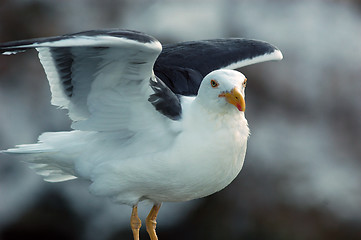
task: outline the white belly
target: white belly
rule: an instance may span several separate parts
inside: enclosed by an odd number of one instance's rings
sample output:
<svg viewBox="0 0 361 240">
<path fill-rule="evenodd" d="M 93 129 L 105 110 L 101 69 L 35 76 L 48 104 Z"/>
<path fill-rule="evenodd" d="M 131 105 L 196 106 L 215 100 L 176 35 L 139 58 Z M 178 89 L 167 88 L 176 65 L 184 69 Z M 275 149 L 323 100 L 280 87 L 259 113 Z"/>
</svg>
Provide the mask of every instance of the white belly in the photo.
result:
<svg viewBox="0 0 361 240">
<path fill-rule="evenodd" d="M 170 154 L 165 154 L 161 167 L 160 172 L 162 172 L 164 184 L 153 183 L 160 188 L 148 193 L 147 198 L 160 202 L 167 201 L 184 201 L 202 197 L 212 194 L 222 189 L 231 183 L 241 170 L 244 161 L 246 150 L 248 134 L 242 134 L 236 130 L 226 131 L 210 134 L 201 138 L 196 134 L 192 133 L 188 136 L 181 136 Z"/>
</svg>

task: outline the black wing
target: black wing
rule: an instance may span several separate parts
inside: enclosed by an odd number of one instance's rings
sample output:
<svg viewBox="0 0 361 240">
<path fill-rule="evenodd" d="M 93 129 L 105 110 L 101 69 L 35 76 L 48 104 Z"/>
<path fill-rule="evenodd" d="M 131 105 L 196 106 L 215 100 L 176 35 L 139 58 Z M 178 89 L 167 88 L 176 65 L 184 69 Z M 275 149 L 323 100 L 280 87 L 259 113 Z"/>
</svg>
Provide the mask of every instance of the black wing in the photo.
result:
<svg viewBox="0 0 361 240">
<path fill-rule="evenodd" d="M 237 38 L 231 38 L 229 39 L 219 39 L 199 41 L 195 41 L 164 45 L 162 52 L 156 61 L 154 68 L 155 73 L 174 93 L 188 96 L 197 94 L 200 84 L 205 75 L 214 70 L 222 68 L 235 69 L 245 66 L 266 61 L 282 59 L 282 55 L 278 48 L 268 43 L 262 41 Z"/>
</svg>

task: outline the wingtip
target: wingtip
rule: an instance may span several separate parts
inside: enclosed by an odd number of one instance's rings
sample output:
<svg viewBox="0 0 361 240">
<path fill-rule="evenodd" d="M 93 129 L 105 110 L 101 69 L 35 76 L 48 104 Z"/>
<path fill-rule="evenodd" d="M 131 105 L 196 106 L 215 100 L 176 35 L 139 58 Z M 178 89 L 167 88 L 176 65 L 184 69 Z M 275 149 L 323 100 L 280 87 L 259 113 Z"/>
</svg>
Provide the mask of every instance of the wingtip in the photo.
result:
<svg viewBox="0 0 361 240">
<path fill-rule="evenodd" d="M 3 52 L 0 48 L 0 55 L 7 55 L 5 56 L 10 55 L 14 55 L 18 53 L 25 52 L 25 50 L 14 50 L 8 51 L 4 50 Z"/>
<path fill-rule="evenodd" d="M 282 60 L 283 59 L 283 55 L 281 51 L 278 49 L 275 50 L 273 56 L 274 54 L 274 60 Z"/>
</svg>

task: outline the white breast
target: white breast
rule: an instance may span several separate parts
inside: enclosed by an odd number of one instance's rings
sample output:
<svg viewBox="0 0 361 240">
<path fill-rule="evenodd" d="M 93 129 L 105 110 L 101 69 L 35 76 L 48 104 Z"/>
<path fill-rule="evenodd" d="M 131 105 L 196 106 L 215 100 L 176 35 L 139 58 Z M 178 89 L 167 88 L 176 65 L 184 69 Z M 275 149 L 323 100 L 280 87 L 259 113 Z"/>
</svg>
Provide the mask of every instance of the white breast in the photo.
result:
<svg viewBox="0 0 361 240">
<path fill-rule="evenodd" d="M 201 109 L 197 108 L 187 112 L 190 116 L 184 116 L 183 128 L 184 130 L 177 138 L 173 147 L 168 153 L 164 155 L 161 171 L 167 170 L 163 174 L 168 177 L 165 185 L 160 194 L 156 194 L 155 190 L 149 198 L 159 201 L 183 201 L 203 197 L 209 195 L 222 189 L 232 182 L 242 168 L 246 151 L 247 141 L 249 133 L 248 125 L 243 113 L 235 111 L 231 114 L 219 115 L 208 113 Z"/>
</svg>

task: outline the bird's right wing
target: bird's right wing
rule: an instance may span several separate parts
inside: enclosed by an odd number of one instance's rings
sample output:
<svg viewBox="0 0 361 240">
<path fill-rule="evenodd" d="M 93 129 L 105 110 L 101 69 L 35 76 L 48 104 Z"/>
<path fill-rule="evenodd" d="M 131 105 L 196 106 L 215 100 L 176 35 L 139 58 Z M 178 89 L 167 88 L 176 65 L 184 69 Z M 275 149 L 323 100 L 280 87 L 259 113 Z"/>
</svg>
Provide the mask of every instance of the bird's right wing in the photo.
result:
<svg viewBox="0 0 361 240">
<path fill-rule="evenodd" d="M 127 129 L 137 133 L 147 126 L 152 127 L 166 128 L 159 119 L 163 119 L 161 115 L 154 109 L 148 99 L 153 93 L 148 83 L 153 76 L 153 65 L 162 48 L 158 40 L 143 33 L 127 30 L 111 30 L 96 30 L 61 36 L 11 42 L 0 45 L 0 53 L 11 54 L 34 48 L 39 52 L 39 57 L 47 75 L 52 93 L 52 104 L 69 110 L 69 115 L 73 122 L 73 128 L 82 130 L 97 131 L 114 131 Z"/>
</svg>

